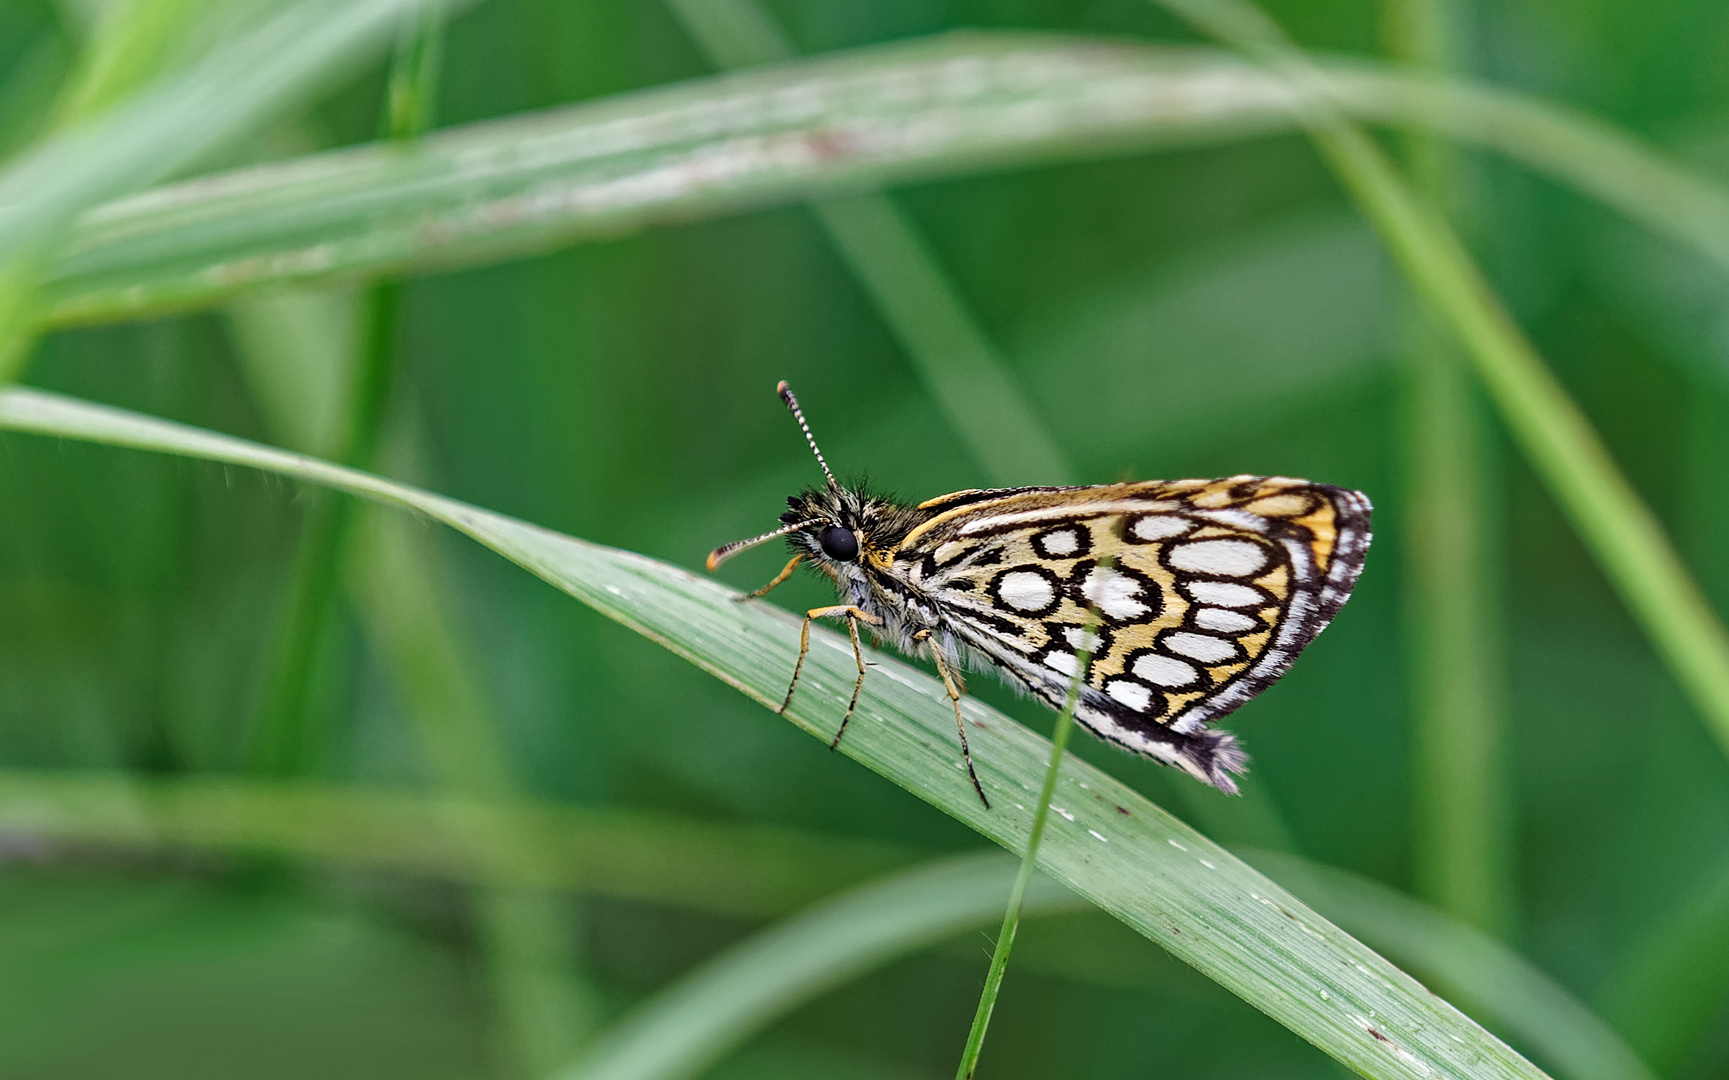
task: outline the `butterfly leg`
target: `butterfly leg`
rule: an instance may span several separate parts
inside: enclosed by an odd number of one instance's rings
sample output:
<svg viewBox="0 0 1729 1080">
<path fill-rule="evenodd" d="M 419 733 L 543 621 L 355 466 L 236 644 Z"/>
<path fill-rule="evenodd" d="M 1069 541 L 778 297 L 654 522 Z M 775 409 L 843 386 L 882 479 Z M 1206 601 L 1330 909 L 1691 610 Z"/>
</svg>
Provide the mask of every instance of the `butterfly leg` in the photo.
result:
<svg viewBox="0 0 1729 1080">
<path fill-rule="evenodd" d="M 837 746 L 858 701 L 867 667 L 862 655 L 862 647 L 856 626 L 860 620 L 872 625 L 881 625 L 881 619 L 857 607 L 849 605 L 837 605 L 828 607 L 809 609 L 801 629 L 800 650 L 792 678 L 785 697 L 777 712 L 784 714 L 791 701 L 802 671 L 802 666 L 808 653 L 811 622 L 816 618 L 845 616 L 858 668 L 858 675 L 849 706 L 830 749 Z"/>
<path fill-rule="evenodd" d="M 991 806 L 977 775 L 971 756 L 960 705 L 964 690 L 957 688 L 958 676 L 950 668 L 941 649 L 933 646 L 931 652 L 954 709 L 962 754 L 970 780 L 986 810 Z M 931 631 L 927 629 L 915 633 L 912 638 L 913 643 L 923 643 L 931 637 Z"/>
<path fill-rule="evenodd" d="M 858 674 L 848 707 L 834 737 L 829 746 L 830 751 L 837 749 L 855 710 L 862 689 L 867 667 L 862 655 L 862 649 L 857 626 L 858 618 L 853 614 L 859 610 L 855 608 L 849 608 L 846 616 L 847 626 L 853 647 L 858 669 Z"/>
<path fill-rule="evenodd" d="M 741 602 L 763 597 L 790 577 L 798 565 L 807 558 L 806 554 L 800 553 L 793 556 L 783 569 L 767 584 L 751 592 L 735 597 L 737 601 Z"/>
</svg>

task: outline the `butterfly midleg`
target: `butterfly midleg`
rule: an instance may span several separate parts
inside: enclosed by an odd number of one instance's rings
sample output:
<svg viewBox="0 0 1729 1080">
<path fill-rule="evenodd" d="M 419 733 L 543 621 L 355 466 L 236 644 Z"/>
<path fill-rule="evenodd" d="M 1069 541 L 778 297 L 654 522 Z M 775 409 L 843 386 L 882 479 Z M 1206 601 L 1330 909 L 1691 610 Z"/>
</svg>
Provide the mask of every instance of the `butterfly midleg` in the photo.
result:
<svg viewBox="0 0 1729 1080">
<path fill-rule="evenodd" d="M 986 809 L 991 808 L 978 777 L 971 757 L 960 704 L 963 691 L 957 688 L 957 676 L 950 668 L 940 648 L 933 646 L 931 652 L 954 709 L 962 754 L 970 780 Z M 931 630 L 919 630 L 912 637 L 913 643 L 923 643 L 931 637 Z"/>
<path fill-rule="evenodd" d="M 735 598 L 738 602 L 760 598 L 766 595 L 773 589 L 790 577 L 798 565 L 808 557 L 804 552 L 795 555 L 775 577 L 764 586 Z"/>
<path fill-rule="evenodd" d="M 800 651 L 786 695 L 777 712 L 783 714 L 790 704 L 809 649 L 810 628 L 812 620 L 823 617 L 845 616 L 858 667 L 858 674 L 849 706 L 830 749 L 837 745 L 856 706 L 867 668 L 862 655 L 862 648 L 856 624 L 860 620 L 872 625 L 881 625 L 881 619 L 857 607 L 849 605 L 836 605 L 808 610 L 801 628 Z"/>
</svg>

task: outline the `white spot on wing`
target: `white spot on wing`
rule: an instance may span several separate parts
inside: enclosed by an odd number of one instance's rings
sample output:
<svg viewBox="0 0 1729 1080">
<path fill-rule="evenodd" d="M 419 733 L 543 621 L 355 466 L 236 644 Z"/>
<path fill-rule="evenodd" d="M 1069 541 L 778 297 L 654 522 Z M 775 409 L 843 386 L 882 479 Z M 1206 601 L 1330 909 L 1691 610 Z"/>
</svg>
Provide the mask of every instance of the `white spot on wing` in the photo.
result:
<svg viewBox="0 0 1729 1080">
<path fill-rule="evenodd" d="M 1131 532 L 1135 538 L 1146 541 L 1165 539 L 1184 533 L 1192 527 L 1192 522 L 1179 517 L 1153 516 L 1139 519 L 1133 526 Z"/>
<path fill-rule="evenodd" d="M 1248 576 L 1260 570 L 1267 562 L 1267 552 L 1263 546 L 1251 541 L 1220 539 L 1193 541 L 1176 546 L 1170 553 L 1170 563 L 1174 568 L 1185 571 L 1232 577 Z"/>
<path fill-rule="evenodd" d="M 1107 695 L 1137 712 L 1145 712 L 1151 699 L 1151 690 L 1129 680 L 1117 679 L 1107 683 L 1104 689 Z"/>
<path fill-rule="evenodd" d="M 1074 654 L 1060 653 L 1051 653 L 1044 660 L 1045 666 L 1066 676 L 1073 676 L 1077 668 L 1077 659 Z"/>
<path fill-rule="evenodd" d="M 1136 619 L 1151 610 L 1139 597 L 1141 590 L 1139 583 L 1111 569 L 1100 568 L 1092 571 L 1082 589 L 1083 595 L 1110 619 L 1125 621 Z"/>
<path fill-rule="evenodd" d="M 1101 638 L 1096 632 L 1090 632 L 1082 627 L 1069 627 L 1064 629 L 1063 634 L 1069 644 L 1079 650 L 1084 649 L 1090 652 L 1096 652 L 1101 642 Z"/>
<path fill-rule="evenodd" d="M 1258 624 L 1257 620 L 1239 612 L 1213 608 L 1204 608 L 1195 613 L 1194 620 L 1197 625 L 1205 629 L 1234 634 L 1240 634 L 1255 628 Z"/>
<path fill-rule="evenodd" d="M 1243 607 L 1258 606 L 1266 603 L 1266 597 L 1256 588 L 1240 584 L 1205 581 L 1186 582 L 1184 588 L 1196 601 L 1227 607 Z"/>
<path fill-rule="evenodd" d="M 1071 529 L 1052 530 L 1040 537 L 1045 551 L 1054 556 L 1071 555 L 1079 549 L 1079 541 L 1075 532 Z"/>
<path fill-rule="evenodd" d="M 1184 661 L 1154 654 L 1147 654 L 1137 659 L 1133 667 L 1133 673 L 1141 678 L 1158 685 L 1170 687 L 1186 686 L 1196 681 L 1198 673 L 1194 667 Z"/>
<path fill-rule="evenodd" d="M 1175 653 L 1206 663 L 1217 663 L 1237 658 L 1238 648 L 1233 642 L 1205 635 L 1180 632 L 1168 635 L 1164 640 L 1164 647 Z"/>
<path fill-rule="evenodd" d="M 1005 575 L 999 585 L 998 593 L 1003 602 L 1022 611 L 1037 611 L 1048 607 L 1055 597 L 1054 589 L 1051 583 L 1041 575 L 1025 571 L 1017 571 Z"/>
</svg>

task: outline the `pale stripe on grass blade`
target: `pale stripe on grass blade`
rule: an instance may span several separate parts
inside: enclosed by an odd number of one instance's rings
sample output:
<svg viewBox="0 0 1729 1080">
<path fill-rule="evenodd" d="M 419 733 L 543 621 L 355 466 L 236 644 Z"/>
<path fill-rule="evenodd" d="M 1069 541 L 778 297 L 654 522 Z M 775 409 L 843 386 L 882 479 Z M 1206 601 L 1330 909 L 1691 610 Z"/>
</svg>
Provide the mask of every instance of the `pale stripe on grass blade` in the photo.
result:
<svg viewBox="0 0 1729 1080">
<path fill-rule="evenodd" d="M 594 809 L 525 801 L 498 801 L 408 789 L 217 776 L 154 777 L 98 771 L 0 770 L 0 833 L 32 849 L 124 850 L 140 854 L 194 854 L 204 856 L 280 856 L 461 883 L 492 882 L 680 907 L 750 920 L 781 916 L 930 854 L 880 841 L 760 824 L 726 823 L 638 810 Z M 459 825 L 488 815 L 521 840 L 482 853 Z"/>
<path fill-rule="evenodd" d="M 1441 1075 L 1481 1080 L 1541 1077 L 1541 1071 L 1371 950 L 1334 927 L 1282 889 L 1109 775 L 1072 759 L 1058 784 L 1053 819 L 1039 861 L 1041 869 L 1366 1077 L 1426 1080 Z M 796 652 L 798 619 L 765 603 L 739 604 L 736 592 L 710 579 L 643 556 L 595 545 L 450 499 L 301 455 L 162 420 L 31 390 L 0 393 L 0 427 L 170 453 L 262 469 L 419 511 L 459 530 L 770 707 L 779 704 Z M 972 790 L 960 761 L 947 698 L 937 681 L 889 655 L 878 654 L 843 752 L 1012 851 L 1025 845 L 1031 810 L 1049 752 L 1049 742 L 974 700 L 966 703 L 976 761 L 997 807 L 985 811 Z M 844 708 L 853 680 L 851 647 L 835 633 L 815 633 L 800 695 L 786 719 L 826 741 Z"/>
<path fill-rule="evenodd" d="M 556 1074 L 558 1080 L 684 1080 L 697 1074 L 758 1029 L 801 1004 L 892 959 L 929 946 L 998 917 L 1017 872 L 1014 861 L 994 851 L 927 864 L 847 893 L 776 926 L 713 958 L 634 1011 L 601 1038 L 578 1062 Z M 1049 878 L 1034 877 L 1024 898 L 1027 915 L 1084 909 L 1090 905 Z"/>
<path fill-rule="evenodd" d="M 1413 192 L 1371 136 L 1352 122 L 1333 99 L 1328 79 L 1259 8 L 1242 0 L 1154 0 L 1221 40 L 1243 49 L 1302 95 L 1304 124 L 1323 156 L 1369 220 L 1436 321 L 1457 336 L 1478 377 L 1520 447 L 1725 753 L 1729 753 L 1729 632 L 1694 583 L 1659 522 L 1620 469 L 1587 418 L 1515 323 L 1446 219 L 1433 204 Z"/>
<path fill-rule="evenodd" d="M 1405 488 L 1409 526 L 1402 531 L 1406 594 L 1404 613 L 1412 742 L 1412 875 L 1416 890 L 1444 910 L 1504 937 L 1511 936 L 1515 914 L 1512 802 L 1509 797 L 1504 667 L 1500 663 L 1506 631 L 1500 616 L 1502 554 L 1493 532 L 1497 461 L 1484 410 L 1462 351 L 1408 300 L 1403 306 Z M 1386 48 L 1397 59 L 1437 74 L 1462 65 L 1463 10 L 1457 0 L 1383 0 Z M 1419 189 L 1456 217 L 1474 218 L 1473 185 L 1464 182 L 1460 150 L 1413 125 L 1403 133 L 1403 159 Z"/>
<path fill-rule="evenodd" d="M 1298 97 L 1280 77 L 1220 51 L 1016 34 L 958 34 L 790 63 L 435 133 L 418 150 L 373 146 L 316 155 L 173 185 L 100 207 L 81 221 L 46 275 L 56 324 L 112 320 L 201 305 L 260 286 L 315 280 L 355 279 L 488 263 L 647 227 L 917 179 L 1288 131 L 1298 126 Z M 1729 196 L 1603 124 L 1509 92 L 1350 62 L 1323 68 L 1341 108 L 1370 121 L 1423 125 L 1446 137 L 1480 143 L 1591 194 L 1672 239 L 1729 264 Z"/>
<path fill-rule="evenodd" d="M 465 883 L 484 881 L 496 873 L 447 824 L 473 811 L 466 800 L 409 790 L 263 781 L 239 777 L 152 778 L 100 772 L 0 771 L 0 831 L 20 842 L 51 850 L 56 846 L 209 855 L 273 854 Z M 538 843 L 537 858 L 502 860 L 502 871 L 519 884 L 757 919 L 785 915 L 814 904 L 830 904 L 837 890 L 874 888 L 867 879 L 908 866 L 921 852 L 870 840 L 757 824 L 718 823 L 668 814 L 500 802 L 486 809 Z M 1585 1007 L 1507 947 L 1379 883 L 1282 854 L 1248 850 L 1239 853 L 1280 879 L 1340 926 L 1475 1003 L 1486 1020 L 1518 1036 L 1535 1052 L 1562 1066 L 1565 1080 L 1643 1080 L 1634 1055 Z M 1661 959 L 1621 987 L 1639 1008 L 1678 958 L 1702 958 L 1697 975 L 1717 986 L 1720 957 L 1729 874 L 1688 906 L 1658 949 Z M 1010 871 L 1000 869 L 974 923 L 982 927 L 998 914 Z M 917 911 L 909 909 L 905 946 L 876 953 L 880 961 L 930 942 Z M 752 1010 L 729 1021 L 744 1026 L 772 1021 L 774 1016 Z M 1715 948 L 1681 952 L 1675 947 L 1704 935 Z M 804 969 L 794 963 L 776 977 L 799 979 Z M 1594 1055 L 1599 1065 L 1575 1068 L 1582 1055 Z M 1007 854 L 990 855 L 1001 868 L 1013 865 Z M 640 1038 L 653 1031 L 627 1019 Z M 604 1044 L 619 1040 L 616 1026 Z"/>
<path fill-rule="evenodd" d="M 188 166 L 237 135 L 276 116 L 387 40 L 401 17 L 421 6 L 422 0 L 300 0 L 189 67 L 143 89 L 115 107 L 32 148 L 0 171 L 0 382 L 10 381 L 43 300 L 37 294 L 44 262 L 76 215 L 98 202 L 159 181 Z"/>
<path fill-rule="evenodd" d="M 1544 972 L 1489 934 L 1386 886 L 1354 874 L 1278 852 L 1239 850 L 1253 865 L 1274 875 L 1315 907 L 1369 943 L 1438 983 L 1445 992 L 1455 992 L 1487 1021 L 1511 1035 L 1556 1068 L 1565 1080 L 1655 1080 L 1655 1074 L 1606 1022 Z"/>
<path fill-rule="evenodd" d="M 916 373 L 992 484 L 1074 484 L 1076 472 L 1049 429 L 1048 419 L 1035 410 L 996 346 L 911 219 L 890 194 L 864 191 L 812 203 L 816 218 L 852 274 L 901 343 Z M 728 70 L 788 60 L 795 54 L 784 32 L 754 0 L 667 0 L 667 5 L 715 66 Z"/>
</svg>

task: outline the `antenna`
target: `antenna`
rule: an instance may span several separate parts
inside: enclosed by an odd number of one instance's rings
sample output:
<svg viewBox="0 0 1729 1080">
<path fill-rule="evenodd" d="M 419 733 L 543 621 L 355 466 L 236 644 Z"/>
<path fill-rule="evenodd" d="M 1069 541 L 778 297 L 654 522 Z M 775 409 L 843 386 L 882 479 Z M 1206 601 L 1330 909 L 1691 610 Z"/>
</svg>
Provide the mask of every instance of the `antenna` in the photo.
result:
<svg viewBox="0 0 1729 1080">
<path fill-rule="evenodd" d="M 707 568 L 712 572 L 719 564 L 738 552 L 796 531 L 813 523 L 810 519 L 787 524 L 756 537 L 727 544 L 720 547 L 711 552 L 707 560 Z"/>
<path fill-rule="evenodd" d="M 841 489 L 828 466 L 816 442 L 809 426 L 796 399 L 790 389 L 787 382 L 783 380 L 777 384 L 777 393 L 795 417 L 826 478 L 830 489 L 836 491 Z"/>
</svg>

